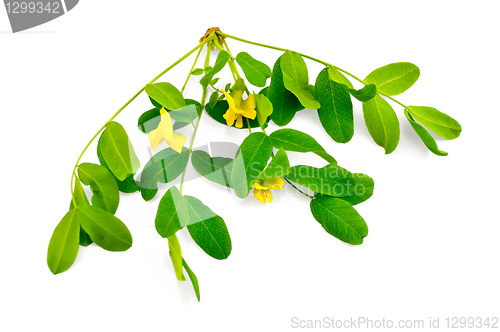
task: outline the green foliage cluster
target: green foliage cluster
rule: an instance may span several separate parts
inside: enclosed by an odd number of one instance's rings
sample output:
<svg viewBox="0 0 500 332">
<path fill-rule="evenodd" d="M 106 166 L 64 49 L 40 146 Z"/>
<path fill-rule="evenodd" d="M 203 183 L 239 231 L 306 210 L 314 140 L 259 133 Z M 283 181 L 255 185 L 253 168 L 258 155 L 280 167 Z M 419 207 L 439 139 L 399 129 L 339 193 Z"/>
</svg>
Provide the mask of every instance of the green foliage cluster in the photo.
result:
<svg viewBox="0 0 500 332">
<path fill-rule="evenodd" d="M 94 137 L 101 133 L 97 147 L 98 164 L 80 163 L 81 154 L 72 173 L 71 200 L 69 209 L 55 229 L 48 247 L 47 263 L 54 275 L 68 270 L 76 259 L 80 246 L 96 245 L 108 251 L 125 251 L 132 246 L 132 236 L 126 225 L 116 216 L 120 200 L 120 193 L 140 193 L 145 202 L 152 200 L 159 191 L 158 183 L 167 184 L 181 177 L 180 187 L 170 185 L 159 201 L 155 221 L 155 228 L 159 235 L 167 240 L 176 278 L 184 281 L 186 271 L 199 301 L 200 293 L 198 280 L 183 256 L 177 233 L 186 227 L 194 242 L 208 255 L 218 260 L 228 259 L 232 249 L 232 243 L 225 221 L 198 198 L 181 193 L 189 161 L 198 173 L 207 180 L 231 189 L 238 198 L 245 199 L 253 189 L 256 199 L 260 195 L 271 202 L 271 190 L 279 189 L 284 182 L 308 198 L 313 218 L 331 235 L 351 245 L 360 245 L 368 234 L 368 226 L 354 207 L 370 198 L 374 191 L 374 180 L 363 173 L 352 173 L 338 165 L 337 161 L 309 134 L 291 128 L 278 128 L 268 135 L 265 130 L 271 122 L 278 127 L 286 127 L 298 112 L 307 109 L 317 111 L 320 125 L 336 143 L 348 143 L 354 134 L 353 98 L 361 103 L 366 126 L 374 141 L 388 154 L 396 150 L 400 137 L 400 122 L 388 99 L 400 105 L 410 125 L 432 153 L 441 156 L 448 154 L 438 149 L 436 141 L 428 130 L 448 140 L 458 137 L 462 128 L 453 118 L 431 107 L 403 105 L 392 97 L 409 89 L 418 79 L 421 71 L 414 64 L 403 62 L 386 65 L 371 72 L 362 80 L 340 68 L 300 53 L 246 41 L 213 29 L 200 44 L 149 83 L 117 112 Z M 161 133 L 169 145 L 173 131 L 192 124 L 194 130 L 189 146 L 178 150 L 164 146 L 147 161 L 139 174 L 140 162 L 125 129 L 113 119 L 144 90 L 154 106 L 138 117 L 138 129 L 149 135 L 161 128 Z M 240 129 L 249 131 L 233 158 L 213 156 L 204 151 L 192 149 L 203 112 L 226 127 L 229 112 L 242 112 L 244 102 L 255 109 L 255 117 L 244 119 Z M 231 56 L 225 37 L 283 51 L 272 68 L 245 52 Z M 154 83 L 158 78 L 197 50 L 196 59 L 181 90 L 167 82 Z M 325 165 L 319 168 L 307 165 L 290 165 L 288 156 L 290 152 L 313 153 L 324 159 Z M 191 76 L 198 76 L 203 93 L 200 101 L 185 99 L 182 93 Z M 305 59 L 325 65 L 311 85 Z M 217 87 L 219 75 L 228 67 L 235 83 Z M 207 56 L 203 67 L 196 67 L 203 46 L 207 48 Z M 210 67 L 210 56 L 214 47 L 219 50 L 214 64 Z M 360 89 L 356 89 L 344 73 L 363 84 Z M 245 82 L 259 88 L 261 92 L 252 94 Z M 168 114 L 173 123 L 163 124 L 163 114 Z M 90 202 L 84 189 L 84 184 L 92 194 Z M 237 64 L 245 76 L 240 75 Z M 241 99 L 244 92 L 247 100 Z"/>
</svg>

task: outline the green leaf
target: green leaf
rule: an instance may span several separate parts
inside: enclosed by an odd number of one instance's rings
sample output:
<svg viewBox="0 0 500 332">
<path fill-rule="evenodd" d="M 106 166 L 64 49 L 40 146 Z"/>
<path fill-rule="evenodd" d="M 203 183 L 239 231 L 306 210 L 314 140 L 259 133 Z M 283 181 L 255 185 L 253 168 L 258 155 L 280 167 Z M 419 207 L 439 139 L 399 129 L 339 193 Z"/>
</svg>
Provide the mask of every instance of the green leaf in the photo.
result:
<svg viewBox="0 0 500 332">
<path fill-rule="evenodd" d="M 267 122 L 269 118 L 269 117 L 273 112 L 273 106 L 272 104 L 267 97 L 261 94 L 254 94 L 255 98 L 256 104 L 257 119 L 260 126 L 263 127 Z"/>
<path fill-rule="evenodd" d="M 223 100 L 216 103 L 215 107 L 211 107 L 208 103 L 205 108 L 207 112 L 213 119 L 222 124 L 227 125 L 227 123 L 223 116 L 226 112 L 228 110 L 229 106 L 226 100 Z M 253 120 L 249 119 L 250 124 L 251 128 L 261 128 L 257 117 Z M 248 124 L 246 120 L 242 122 L 243 124 L 242 128 L 232 127 L 238 129 L 248 129 Z M 267 122 L 264 127 L 265 129 L 267 126 Z"/>
<path fill-rule="evenodd" d="M 328 67 L 328 70 L 329 78 L 334 81 L 338 83 L 346 85 L 349 89 L 354 89 L 352 83 L 339 71 L 336 68 L 332 67 Z"/>
<path fill-rule="evenodd" d="M 141 194 L 146 201 L 151 200 L 155 196 L 158 189 L 158 183 L 167 183 L 176 179 L 183 171 L 187 164 L 189 157 L 189 152 L 187 148 L 183 147 L 181 154 L 170 148 L 167 148 L 159 152 L 152 157 L 145 166 L 142 172 L 140 182 Z"/>
<path fill-rule="evenodd" d="M 137 182 L 134 178 L 134 175 L 130 175 L 123 181 L 121 181 L 117 180 L 117 183 L 119 191 L 125 193 L 134 193 L 140 190 L 140 188 Z"/>
<path fill-rule="evenodd" d="M 142 197 L 145 201 L 149 201 L 153 199 L 156 195 L 158 191 L 158 189 L 153 189 L 141 188 L 140 191 Z"/>
<path fill-rule="evenodd" d="M 329 78 L 328 69 L 324 68 L 317 76 L 315 93 L 316 99 L 320 102 L 321 106 L 318 110 L 318 115 L 322 125 L 325 130 L 333 140 L 339 143 L 345 143 L 351 140 L 354 133 L 353 110 L 351 99 L 349 93 L 338 83 Z"/>
<path fill-rule="evenodd" d="M 273 146 L 279 149 L 281 148 L 287 151 L 302 152 L 311 152 L 321 157 L 327 161 L 331 164 L 337 164 L 336 160 L 326 152 L 322 146 L 312 137 L 307 134 L 297 130 L 291 129 L 281 129 L 274 132 L 269 136 L 271 138 Z"/>
<path fill-rule="evenodd" d="M 212 158 L 207 152 L 200 150 L 196 150 L 192 152 L 191 161 L 193 166 L 198 173 L 207 179 L 211 181 L 230 188 L 232 187 L 231 182 L 231 173 L 233 164 L 233 159 L 229 158 L 216 157 Z"/>
<path fill-rule="evenodd" d="M 95 243 L 102 248 L 109 251 L 124 251 L 128 249 L 132 246 L 132 237 L 126 225 L 119 219 L 109 212 L 96 206 L 88 205 L 81 205 L 76 207 L 76 215 L 83 228 L 90 236 Z"/>
<path fill-rule="evenodd" d="M 354 181 L 352 178 L 352 173 L 343 168 L 336 165 L 328 165 L 322 168 L 318 168 L 304 165 L 298 165 L 290 168 L 287 178 L 291 181 L 306 187 L 315 192 L 335 197 L 347 196 L 349 193 L 349 187 L 354 185 Z"/>
<path fill-rule="evenodd" d="M 69 209 L 71 210 L 72 209 L 79 205 L 88 204 L 90 204 L 80 181 L 76 176 L 75 179 L 73 194 L 73 198 L 71 200 Z"/>
<path fill-rule="evenodd" d="M 162 106 L 168 110 L 173 110 L 181 108 L 187 105 L 180 91 L 176 87 L 169 83 L 165 82 L 159 82 L 161 83 L 148 84 L 145 88 L 146 93 L 154 100 Z"/>
<path fill-rule="evenodd" d="M 419 68 L 414 64 L 407 62 L 400 62 L 396 63 L 393 63 L 379 68 L 373 71 L 363 80 L 366 85 L 372 83 L 376 85 L 379 92 L 391 96 L 401 94 L 412 86 L 417 80 L 419 78 L 420 72 Z"/>
<path fill-rule="evenodd" d="M 209 99 L 209 104 L 211 108 L 214 108 L 218 101 L 219 95 L 218 91 L 214 91 L 211 95 Z"/>
<path fill-rule="evenodd" d="M 176 121 L 173 125 L 173 130 L 175 131 L 186 126 L 190 124 L 189 122 L 184 122 Z"/>
<path fill-rule="evenodd" d="M 354 205 L 358 204 L 367 200 L 373 195 L 374 187 L 374 182 L 372 178 L 362 173 L 352 173 L 352 180 L 354 181 L 353 185 L 348 187 L 348 195 L 339 198 L 348 202 L 349 204 Z"/>
<path fill-rule="evenodd" d="M 118 179 L 113 175 L 116 181 L 119 191 L 126 193 L 133 193 L 139 190 L 141 190 L 140 189 L 137 183 L 134 178 L 134 174 L 130 174 L 125 180 L 121 181 Z M 97 154 L 100 164 L 107 169 L 111 173 L 109 167 L 104 159 L 104 158 L 101 151 L 102 145 L 101 141 L 102 137 L 102 135 L 98 142 L 97 149 Z"/>
<path fill-rule="evenodd" d="M 153 106 L 159 110 L 162 110 L 160 109 L 164 107 L 159 103 L 155 101 L 155 100 L 150 97 L 149 98 L 149 99 Z"/>
<path fill-rule="evenodd" d="M 198 302 L 200 301 L 200 293 L 198 280 L 196 276 L 192 270 L 190 268 L 185 260 L 183 258 L 183 265 L 188 274 L 189 277 L 193 286 Z"/>
<path fill-rule="evenodd" d="M 200 84 L 205 87 L 208 86 L 214 75 L 221 71 L 227 63 L 230 58 L 230 56 L 228 52 L 224 51 L 220 51 L 216 59 L 216 61 L 213 67 L 208 71 L 206 71 L 206 75 L 200 80 Z"/>
<path fill-rule="evenodd" d="M 236 57 L 236 61 L 242 69 L 248 81 L 253 85 L 259 87 L 264 87 L 266 83 L 267 78 L 271 77 L 271 71 L 269 67 L 265 64 L 255 59 L 245 52 L 240 52 Z"/>
<path fill-rule="evenodd" d="M 197 109 L 195 105 L 191 104 L 179 109 L 168 112 L 173 120 L 177 121 L 191 123 L 193 120 L 197 118 L 198 114 L 198 113 Z"/>
<path fill-rule="evenodd" d="M 260 175 L 258 179 L 273 179 L 285 176 L 288 174 L 290 168 L 290 164 L 286 153 L 284 149 L 279 149 L 275 156 L 274 156 L 269 164 Z"/>
<path fill-rule="evenodd" d="M 354 89 L 352 83 L 339 71 L 333 67 L 327 67 L 329 78 L 339 84 L 347 91 L 359 101 L 364 102 L 369 100 L 373 98 L 377 95 L 377 87 L 373 84 L 367 84 L 362 88 L 358 90 Z"/>
<path fill-rule="evenodd" d="M 200 115 L 202 110 L 201 109 L 201 105 L 198 101 L 191 99 L 185 99 L 186 104 L 189 105 L 195 105 L 198 113 L 198 115 Z"/>
<path fill-rule="evenodd" d="M 93 242 L 89 234 L 80 226 L 80 229 L 79 244 L 82 246 L 86 247 L 93 243 Z"/>
<path fill-rule="evenodd" d="M 79 205 L 88 205 L 90 204 L 81 184 L 80 180 L 75 176 L 75 183 L 73 195 L 74 201 L 72 198 L 70 205 L 70 210 Z M 79 241 L 80 245 L 85 246 L 85 247 L 89 245 L 93 242 L 90 237 L 80 225 L 80 230 Z M 75 204 L 76 201 L 76 206 Z"/>
<path fill-rule="evenodd" d="M 349 93 L 353 96 L 358 100 L 362 102 L 365 102 L 370 100 L 376 96 L 377 94 L 377 89 L 375 84 L 370 84 L 366 85 L 362 88 L 358 90 L 352 89 L 348 89 Z"/>
<path fill-rule="evenodd" d="M 315 100 L 308 86 L 309 82 L 307 67 L 301 55 L 295 52 L 287 50 L 282 57 L 280 65 L 283 75 L 284 86 L 296 96 L 304 107 L 313 110 L 320 108 L 321 106 L 319 102 Z"/>
<path fill-rule="evenodd" d="M 187 225 L 189 216 L 188 214 L 186 202 L 184 198 L 176 187 L 172 186 L 163 196 L 159 204 L 155 220 L 155 226 L 158 233 L 164 238 L 168 238 Z"/>
<path fill-rule="evenodd" d="M 105 161 L 111 172 L 118 180 L 122 181 L 126 179 L 128 175 L 134 174 L 140 168 L 140 163 L 127 134 L 124 128 L 119 123 L 111 121 L 107 123 L 106 127 L 99 141 L 100 145 L 101 145 L 100 150 Z"/>
<path fill-rule="evenodd" d="M 210 256 L 219 260 L 225 259 L 230 255 L 232 248 L 231 240 L 226 226 L 223 219 L 217 215 L 209 208 L 196 198 L 191 196 L 185 195 L 189 214 L 189 224 L 187 227 L 190 234 L 194 241 Z"/>
<path fill-rule="evenodd" d="M 76 209 L 71 209 L 62 219 L 55 229 L 49 243 L 47 257 L 47 263 L 49 268 L 53 274 L 61 273 L 69 269 L 75 261 L 79 250 L 79 238 L 80 226 L 75 213 Z"/>
<path fill-rule="evenodd" d="M 272 104 L 273 106 L 273 112 L 271 115 L 271 120 L 279 126 L 285 126 L 292 120 L 296 113 L 304 108 L 300 103 L 296 96 L 285 88 L 280 62 L 282 57 L 279 57 L 273 67 L 270 85 L 267 90 L 266 95 Z"/>
<path fill-rule="evenodd" d="M 108 211 L 112 214 L 116 213 L 119 203 L 119 191 L 114 177 L 106 168 L 100 165 L 89 163 L 83 163 L 78 166 L 78 175 L 81 181 L 85 185 L 90 185 L 93 195 L 91 199 L 92 205 Z"/>
<path fill-rule="evenodd" d="M 194 69 L 191 73 L 191 75 L 198 76 L 202 74 L 203 74 L 204 70 L 205 69 L 199 68 Z"/>
<path fill-rule="evenodd" d="M 177 236 L 174 234 L 168 238 L 169 250 L 169 254 L 171 258 L 173 264 L 177 279 L 180 281 L 185 281 L 185 276 L 184 278 L 182 267 L 183 269 L 183 261 L 181 249 Z"/>
<path fill-rule="evenodd" d="M 406 109 L 405 109 L 404 113 L 410 124 L 422 141 L 431 152 L 439 156 L 445 156 L 449 153 L 439 150 L 438 146 L 435 140 L 432 136 L 424 127 L 419 124 L 414 120 Z"/>
<path fill-rule="evenodd" d="M 245 198 L 248 194 L 251 186 L 257 179 L 262 171 L 266 168 L 267 162 L 271 156 L 273 147 L 271 139 L 263 133 L 257 132 L 249 135 L 242 143 L 236 155 L 233 165 L 231 180 L 236 195 L 241 198 Z"/>
<path fill-rule="evenodd" d="M 460 134 L 462 129 L 460 124 L 454 119 L 446 114 L 441 112 L 436 109 L 431 107 L 417 106 L 408 106 L 408 110 L 414 119 L 438 135 L 448 140 L 456 139 Z"/>
<path fill-rule="evenodd" d="M 154 108 L 145 112 L 139 117 L 138 122 L 138 127 L 142 132 L 147 133 L 157 128 L 161 120 L 161 118 L 160 109 L 156 108 Z"/>
<path fill-rule="evenodd" d="M 364 220 L 350 204 L 344 200 L 337 198 L 326 196 L 319 196 L 314 198 L 310 204 L 311 211 L 314 217 L 323 227 L 328 233 L 345 242 L 354 245 L 358 245 L 363 243 L 363 238 L 368 235 L 368 228 Z"/>
<path fill-rule="evenodd" d="M 215 78 L 211 80 L 210 83 L 211 86 L 215 86 L 215 85 L 219 80 L 221 78 Z"/>
<path fill-rule="evenodd" d="M 363 113 L 366 125 L 370 134 L 375 142 L 380 146 L 384 148 L 386 154 L 389 154 L 395 150 L 399 142 L 400 134 L 399 121 L 393 109 L 384 99 L 377 95 L 375 98 L 363 103 Z"/>
</svg>

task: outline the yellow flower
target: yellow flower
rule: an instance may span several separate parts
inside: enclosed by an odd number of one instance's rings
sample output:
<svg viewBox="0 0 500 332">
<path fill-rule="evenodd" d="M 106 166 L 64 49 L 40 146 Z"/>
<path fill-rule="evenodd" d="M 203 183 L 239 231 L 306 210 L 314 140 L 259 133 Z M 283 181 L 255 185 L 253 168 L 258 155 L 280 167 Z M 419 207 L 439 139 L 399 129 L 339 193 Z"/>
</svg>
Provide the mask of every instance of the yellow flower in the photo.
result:
<svg viewBox="0 0 500 332">
<path fill-rule="evenodd" d="M 181 153 L 183 147 L 186 141 L 186 136 L 177 132 L 173 131 L 173 127 L 170 115 L 163 107 L 160 111 L 161 116 L 161 120 L 157 128 L 151 131 L 148 135 L 151 145 L 151 149 L 156 149 L 161 142 L 166 141 L 171 148 L 179 153 Z"/>
<path fill-rule="evenodd" d="M 255 107 L 256 107 L 255 96 L 251 93 L 246 100 L 242 100 L 243 90 L 237 90 L 233 91 L 232 96 L 223 90 L 219 90 L 224 94 L 229 105 L 227 112 L 223 116 L 228 126 L 232 126 L 236 122 L 235 126 L 238 128 L 243 128 L 243 117 L 249 118 L 253 120 L 256 116 L 256 112 Z"/>
<path fill-rule="evenodd" d="M 273 199 L 272 194 L 270 189 L 278 190 L 281 189 L 284 184 L 284 181 L 281 177 L 279 178 L 263 180 L 258 180 L 250 187 L 254 189 L 253 194 L 254 198 L 265 204 L 267 199 L 267 202 L 272 203 Z"/>
</svg>

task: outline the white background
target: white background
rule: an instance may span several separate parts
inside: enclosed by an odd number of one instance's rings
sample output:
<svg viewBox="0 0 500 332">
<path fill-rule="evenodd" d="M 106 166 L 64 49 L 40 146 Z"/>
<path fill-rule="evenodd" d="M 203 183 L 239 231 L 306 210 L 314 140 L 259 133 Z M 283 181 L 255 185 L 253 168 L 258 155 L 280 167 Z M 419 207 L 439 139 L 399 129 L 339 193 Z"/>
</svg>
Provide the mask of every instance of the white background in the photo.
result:
<svg viewBox="0 0 500 332">
<path fill-rule="evenodd" d="M 49 23 L 12 35 L 5 11 L 0 8 L 0 103 L 2 160 L 0 246 L 0 331 L 283 331 L 292 330 L 291 319 L 347 319 L 360 316 L 376 319 L 407 320 L 439 318 L 443 329 L 446 317 L 499 317 L 499 274 L 498 157 L 499 86 L 498 1 L 421 1 L 250 1 L 244 2 L 202 1 L 82 1 L 71 12 Z M 450 153 L 446 158 L 429 153 L 404 118 L 403 109 L 393 103 L 401 124 L 401 141 L 396 151 L 388 156 L 372 141 L 364 124 L 360 103 L 354 100 L 355 136 L 345 145 L 334 143 L 321 127 L 314 111 L 301 111 L 288 126 L 311 133 L 346 169 L 371 175 L 376 184 L 374 197 L 356 207 L 371 230 L 362 246 L 348 246 L 326 233 L 310 214 L 308 199 L 288 189 L 265 206 L 250 197 L 242 201 L 221 187 L 202 179 L 188 182 L 183 193 L 196 196 L 225 219 L 232 238 L 233 252 L 226 261 L 214 261 L 193 243 L 185 229 L 179 235 L 184 257 L 199 278 L 202 300 L 198 304 L 189 282 L 177 282 L 168 254 L 167 241 L 158 236 L 153 225 L 159 198 L 145 204 L 139 194 L 122 195 L 118 215 L 130 228 L 135 244 L 125 253 L 109 253 L 94 245 L 81 249 L 73 268 L 55 277 L 46 266 L 46 250 L 52 231 L 67 211 L 70 199 L 70 175 L 77 157 L 92 136 L 137 90 L 194 46 L 208 27 L 218 26 L 228 34 L 309 54 L 364 77 L 373 69 L 392 62 L 409 61 L 421 67 L 420 81 L 397 99 L 406 104 L 432 106 L 456 118 L 463 126 L 462 136 L 453 141 L 438 140 L 439 148 Z M 135 126 L 138 116 L 150 107 L 144 94 L 117 118 L 128 131 L 144 166 L 148 158 L 147 139 Z M 194 146 L 224 140 L 240 144 L 247 132 L 221 126 L 205 114 Z M 271 66 L 281 53 L 228 40 L 232 53 L 246 51 Z M 164 76 L 163 80 L 182 85 L 193 58 Z M 314 155 L 293 154 L 290 162 L 323 166 L 323 161 Z M 194 79 L 186 95 L 200 99 L 200 86 Z M 322 67 L 308 60 L 311 82 Z M 97 161 L 94 143 L 82 160 Z M 187 127 L 181 131 L 189 136 L 192 130 Z M 229 82 L 229 71 L 224 69 L 225 80 Z"/>
</svg>

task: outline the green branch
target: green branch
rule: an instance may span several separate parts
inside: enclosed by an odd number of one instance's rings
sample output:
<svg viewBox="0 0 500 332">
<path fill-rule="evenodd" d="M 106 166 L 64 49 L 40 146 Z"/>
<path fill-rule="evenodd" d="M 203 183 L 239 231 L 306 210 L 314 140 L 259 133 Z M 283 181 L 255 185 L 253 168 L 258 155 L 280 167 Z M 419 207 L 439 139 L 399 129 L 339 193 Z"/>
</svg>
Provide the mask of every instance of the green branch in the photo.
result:
<svg viewBox="0 0 500 332">
<path fill-rule="evenodd" d="M 282 48 L 264 44 L 251 41 L 224 33 L 220 31 L 215 32 L 219 35 L 253 45 L 271 49 L 282 51 L 287 51 L 287 49 Z M 295 52 L 303 57 L 327 66 L 332 67 L 346 74 L 360 82 L 364 84 L 363 80 L 359 78 L 351 73 L 341 68 L 334 65 L 313 57 L 299 52 Z M 408 107 L 395 99 L 381 92 L 377 93 L 390 99 L 405 108 Z"/>
<path fill-rule="evenodd" d="M 81 153 L 76 162 L 74 168 L 72 172 L 71 181 L 71 193 L 72 199 L 74 204 L 76 204 L 74 197 L 73 184 L 74 182 L 75 172 L 83 155 L 86 151 L 90 145 L 101 132 L 105 129 L 107 124 L 115 118 L 134 100 L 144 91 L 146 86 L 144 86 L 115 113 L 98 131 L 87 144 Z M 188 57 L 197 50 L 203 47 L 208 41 L 208 38 L 194 48 L 179 59 L 170 66 L 164 70 L 149 82 L 148 84 L 152 84 L 158 79 L 166 73 Z"/>
</svg>

